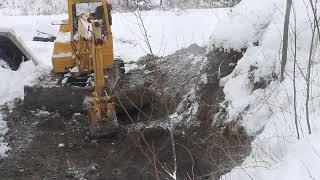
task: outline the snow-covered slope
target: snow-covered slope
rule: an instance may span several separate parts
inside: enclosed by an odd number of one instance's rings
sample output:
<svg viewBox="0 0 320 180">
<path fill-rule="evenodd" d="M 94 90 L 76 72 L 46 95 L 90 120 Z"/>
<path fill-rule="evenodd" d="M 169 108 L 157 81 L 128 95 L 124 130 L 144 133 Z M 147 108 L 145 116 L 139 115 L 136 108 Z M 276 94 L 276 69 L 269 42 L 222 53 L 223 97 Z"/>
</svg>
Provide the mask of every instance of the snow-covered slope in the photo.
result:
<svg viewBox="0 0 320 180">
<path fill-rule="evenodd" d="M 315 42 L 315 49 L 312 59 L 310 110 L 310 118 L 312 129 L 312 135 L 307 134 L 305 102 L 306 98 L 306 81 L 307 67 L 311 43 L 311 25 L 308 17 L 314 18 L 308 1 L 298 0 L 294 1 L 294 9 L 296 13 L 297 37 L 297 67 L 295 72 L 296 76 L 297 102 L 297 112 L 299 128 L 301 139 L 297 139 L 294 114 L 294 88 L 293 84 L 294 70 L 293 60 L 294 54 L 294 15 L 291 16 L 291 25 L 288 61 L 286 68 L 285 79 L 282 83 L 277 80 L 280 72 L 281 47 L 285 7 L 286 0 L 243 0 L 233 11 L 231 15 L 219 22 L 213 34 L 209 50 L 214 46 L 229 49 L 235 49 L 248 48 L 242 59 L 241 58 L 233 72 L 227 77 L 221 80 L 228 103 L 228 120 L 239 120 L 251 135 L 258 135 L 252 143 L 252 151 L 241 166 L 237 167 L 230 173 L 221 178 L 238 180 L 251 179 L 264 179 L 268 180 L 285 179 L 289 180 L 320 179 L 320 173 L 319 169 L 320 163 L 320 113 L 319 62 L 319 45 Z M 267 85 L 258 87 L 259 83 Z"/>
<path fill-rule="evenodd" d="M 152 47 L 156 55 L 163 56 L 194 43 L 204 44 L 209 37 L 216 24 L 228 11 L 225 9 L 209 9 L 205 10 L 190 10 L 175 12 L 153 11 L 143 12 L 142 16 L 146 25 Z M 60 15 L 58 16 L 0 16 L 0 21 L 7 23 L 2 23 L 0 27 L 10 28 L 14 30 L 41 63 L 36 67 L 30 62 L 23 63 L 18 71 L 13 71 L 0 67 L 0 73 L 1 77 L 0 86 L 0 106 L 5 103 L 18 97 L 23 97 L 23 86 L 30 83 L 42 74 L 47 73 L 51 70 L 51 56 L 53 48 L 53 43 L 32 42 L 32 37 L 36 34 L 36 30 L 42 31 L 51 34 L 56 35 L 60 26 L 52 26 L 50 22 L 55 22 L 66 18 L 66 15 Z M 115 55 L 127 62 L 132 61 L 137 61 L 139 57 L 146 55 L 146 46 L 141 38 L 140 30 L 135 16 L 130 13 L 117 13 L 113 15 L 113 30 L 115 50 Z M 5 153 L 8 149 L 7 144 L 3 143 L 2 135 L 8 130 L 5 122 L 1 120 L 3 118 L 0 114 L 0 157 L 5 155 Z"/>
</svg>

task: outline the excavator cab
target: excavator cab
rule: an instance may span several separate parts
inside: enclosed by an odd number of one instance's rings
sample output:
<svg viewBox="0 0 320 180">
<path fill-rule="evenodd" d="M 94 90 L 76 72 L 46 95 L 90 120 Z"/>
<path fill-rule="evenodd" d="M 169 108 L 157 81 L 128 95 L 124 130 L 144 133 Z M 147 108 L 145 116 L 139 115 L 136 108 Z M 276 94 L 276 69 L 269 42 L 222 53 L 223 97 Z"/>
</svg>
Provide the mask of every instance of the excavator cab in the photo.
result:
<svg viewBox="0 0 320 180">
<path fill-rule="evenodd" d="M 102 2 L 97 2 L 93 3 L 84 3 L 74 4 L 72 5 L 73 23 L 73 33 L 76 34 L 77 34 L 78 30 L 78 21 L 81 14 L 88 14 L 91 21 L 92 20 L 102 20 L 102 25 L 103 35 L 107 35 L 106 29 L 106 27 L 107 29 L 105 12 Z M 112 6 L 109 4 L 107 4 L 108 12 L 108 20 L 110 25 L 112 25 L 112 18 L 111 14 Z"/>
</svg>

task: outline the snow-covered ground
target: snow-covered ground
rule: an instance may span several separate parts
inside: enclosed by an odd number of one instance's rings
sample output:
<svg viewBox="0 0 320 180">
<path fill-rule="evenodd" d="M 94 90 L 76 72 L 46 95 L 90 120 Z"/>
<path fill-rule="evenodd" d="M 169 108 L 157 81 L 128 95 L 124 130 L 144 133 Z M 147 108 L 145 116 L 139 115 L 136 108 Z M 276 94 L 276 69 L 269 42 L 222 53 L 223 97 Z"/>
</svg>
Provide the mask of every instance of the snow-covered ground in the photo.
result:
<svg viewBox="0 0 320 180">
<path fill-rule="evenodd" d="M 227 9 L 209 9 L 203 10 L 199 9 L 197 10 L 173 11 L 155 11 L 143 12 L 142 15 L 149 37 L 155 55 L 162 56 L 172 53 L 181 48 L 188 46 L 193 43 L 197 43 L 204 46 L 211 34 L 217 22 L 230 11 Z M 5 103 L 18 97 L 23 97 L 23 86 L 30 83 L 42 74 L 47 73 L 51 70 L 51 56 L 53 48 L 53 43 L 33 42 L 32 37 L 37 34 L 36 30 L 56 35 L 60 26 L 51 25 L 51 22 L 56 22 L 66 18 L 66 15 L 60 15 L 58 16 L 0 16 L 0 21 L 6 23 L 1 23 L 0 27 L 12 28 L 36 57 L 40 62 L 39 66 L 35 67 L 31 61 L 26 62 L 21 65 L 20 69 L 16 72 L 0 67 L 0 73 L 1 77 L 0 86 L 0 106 Z M 136 16 L 131 13 L 115 13 L 113 16 L 113 30 L 115 51 L 115 55 L 121 58 L 126 62 L 137 61 L 139 57 L 146 55 L 148 53 L 146 45 L 141 37 L 141 33 Z M 0 157 L 5 155 L 5 153 L 8 149 L 7 144 L 3 143 L 3 136 L 7 131 L 7 127 L 5 122 L 1 120 L 3 118 L 0 113 Z"/>
<path fill-rule="evenodd" d="M 307 87 L 305 79 L 311 43 L 311 27 L 309 18 L 313 19 L 312 11 L 308 1 L 298 0 L 294 1 L 293 10 L 291 18 L 290 39 L 288 54 L 288 62 L 286 68 L 285 79 L 282 83 L 274 79 L 275 75 L 280 75 L 281 48 L 286 0 L 244 0 L 233 10 L 232 14 L 218 23 L 211 39 L 211 45 L 228 49 L 240 49 L 244 47 L 248 47 L 247 51 L 229 76 L 221 80 L 221 84 L 224 88 L 226 99 L 229 103 L 227 110 L 229 120 L 241 119 L 242 124 L 251 135 L 258 135 L 252 144 L 252 152 L 242 164 L 220 179 L 229 179 L 242 180 L 249 179 L 254 180 L 258 179 L 273 180 L 279 179 L 292 180 L 320 179 L 320 168 L 320 115 L 319 60 L 319 43 L 314 44 L 315 49 L 312 58 L 311 86 L 310 97 L 310 118 L 312 130 L 312 135 L 308 134 L 306 122 L 306 112 L 305 107 Z M 296 70 L 297 110 L 299 129 L 301 140 L 297 139 L 295 126 L 293 73 L 294 41 L 294 15 L 295 11 L 297 32 L 297 66 Z M 265 89 L 254 89 L 254 83 L 262 80 L 273 80 Z M 257 47 L 252 44 L 256 41 L 260 42 Z M 320 40 L 316 32 L 316 41 Z"/>
<path fill-rule="evenodd" d="M 170 54 L 181 48 L 186 47 L 193 43 L 197 43 L 200 45 L 205 45 L 210 37 L 215 25 L 228 11 L 227 9 L 216 9 L 206 10 L 196 9 L 198 10 L 175 11 L 171 12 L 165 11 L 154 11 L 144 12 L 142 15 L 149 37 L 153 51 L 155 55 L 162 56 Z M 131 13 L 118 13 L 113 15 L 113 23 L 114 21 L 113 31 L 115 38 L 115 54 L 127 61 L 133 61 L 149 52 L 140 30 L 139 27 L 137 17 Z"/>
</svg>

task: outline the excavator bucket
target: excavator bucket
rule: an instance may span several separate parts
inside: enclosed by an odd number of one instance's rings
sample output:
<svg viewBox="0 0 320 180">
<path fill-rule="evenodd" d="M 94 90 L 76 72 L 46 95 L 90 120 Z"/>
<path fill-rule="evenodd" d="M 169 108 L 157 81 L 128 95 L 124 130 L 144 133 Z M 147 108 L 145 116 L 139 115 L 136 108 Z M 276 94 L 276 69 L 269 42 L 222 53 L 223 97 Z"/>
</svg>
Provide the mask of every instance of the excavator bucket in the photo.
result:
<svg viewBox="0 0 320 180">
<path fill-rule="evenodd" d="M 11 69 L 15 71 L 19 69 L 21 63 L 25 61 L 32 60 L 35 65 L 39 64 L 38 63 L 36 59 L 23 43 L 16 35 L 11 29 L 1 29 L 0 27 L 0 61 L 3 63 L 1 64 L 6 63 L 6 64 Z"/>
</svg>

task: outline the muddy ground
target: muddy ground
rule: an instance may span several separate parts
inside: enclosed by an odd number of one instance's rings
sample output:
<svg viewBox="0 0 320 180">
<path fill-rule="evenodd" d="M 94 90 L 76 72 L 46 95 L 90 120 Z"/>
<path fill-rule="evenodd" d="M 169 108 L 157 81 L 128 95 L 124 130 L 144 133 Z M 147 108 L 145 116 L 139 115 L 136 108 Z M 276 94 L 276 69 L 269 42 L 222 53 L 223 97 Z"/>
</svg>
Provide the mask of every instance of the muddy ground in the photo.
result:
<svg viewBox="0 0 320 180">
<path fill-rule="evenodd" d="M 219 104 L 224 102 L 223 90 L 219 87 L 219 78 L 231 73 L 242 53 L 231 52 L 227 53 L 217 50 L 206 56 L 205 49 L 196 45 L 192 45 L 164 58 L 148 57 L 142 58 L 138 63 L 138 68 L 127 73 L 122 83 L 122 89 L 136 89 L 135 93 L 128 91 L 121 92 L 114 97 L 117 104 L 118 119 L 123 130 L 116 136 L 93 139 L 88 136 L 88 123 L 87 116 L 82 113 L 49 112 L 37 109 L 28 111 L 21 100 L 15 100 L 15 107 L 4 106 L 1 111 L 5 114 L 10 129 L 5 138 L 12 149 L 9 153 L 9 157 L 0 161 L 0 179 L 94 179 L 117 180 L 137 180 L 172 179 L 170 175 L 174 170 L 174 156 L 172 146 L 174 144 L 177 161 L 177 179 L 217 179 L 237 165 L 248 155 L 252 138 L 247 136 L 243 130 L 235 123 L 225 124 L 225 112 Z M 140 102 L 133 106 L 131 102 Z"/>
</svg>

